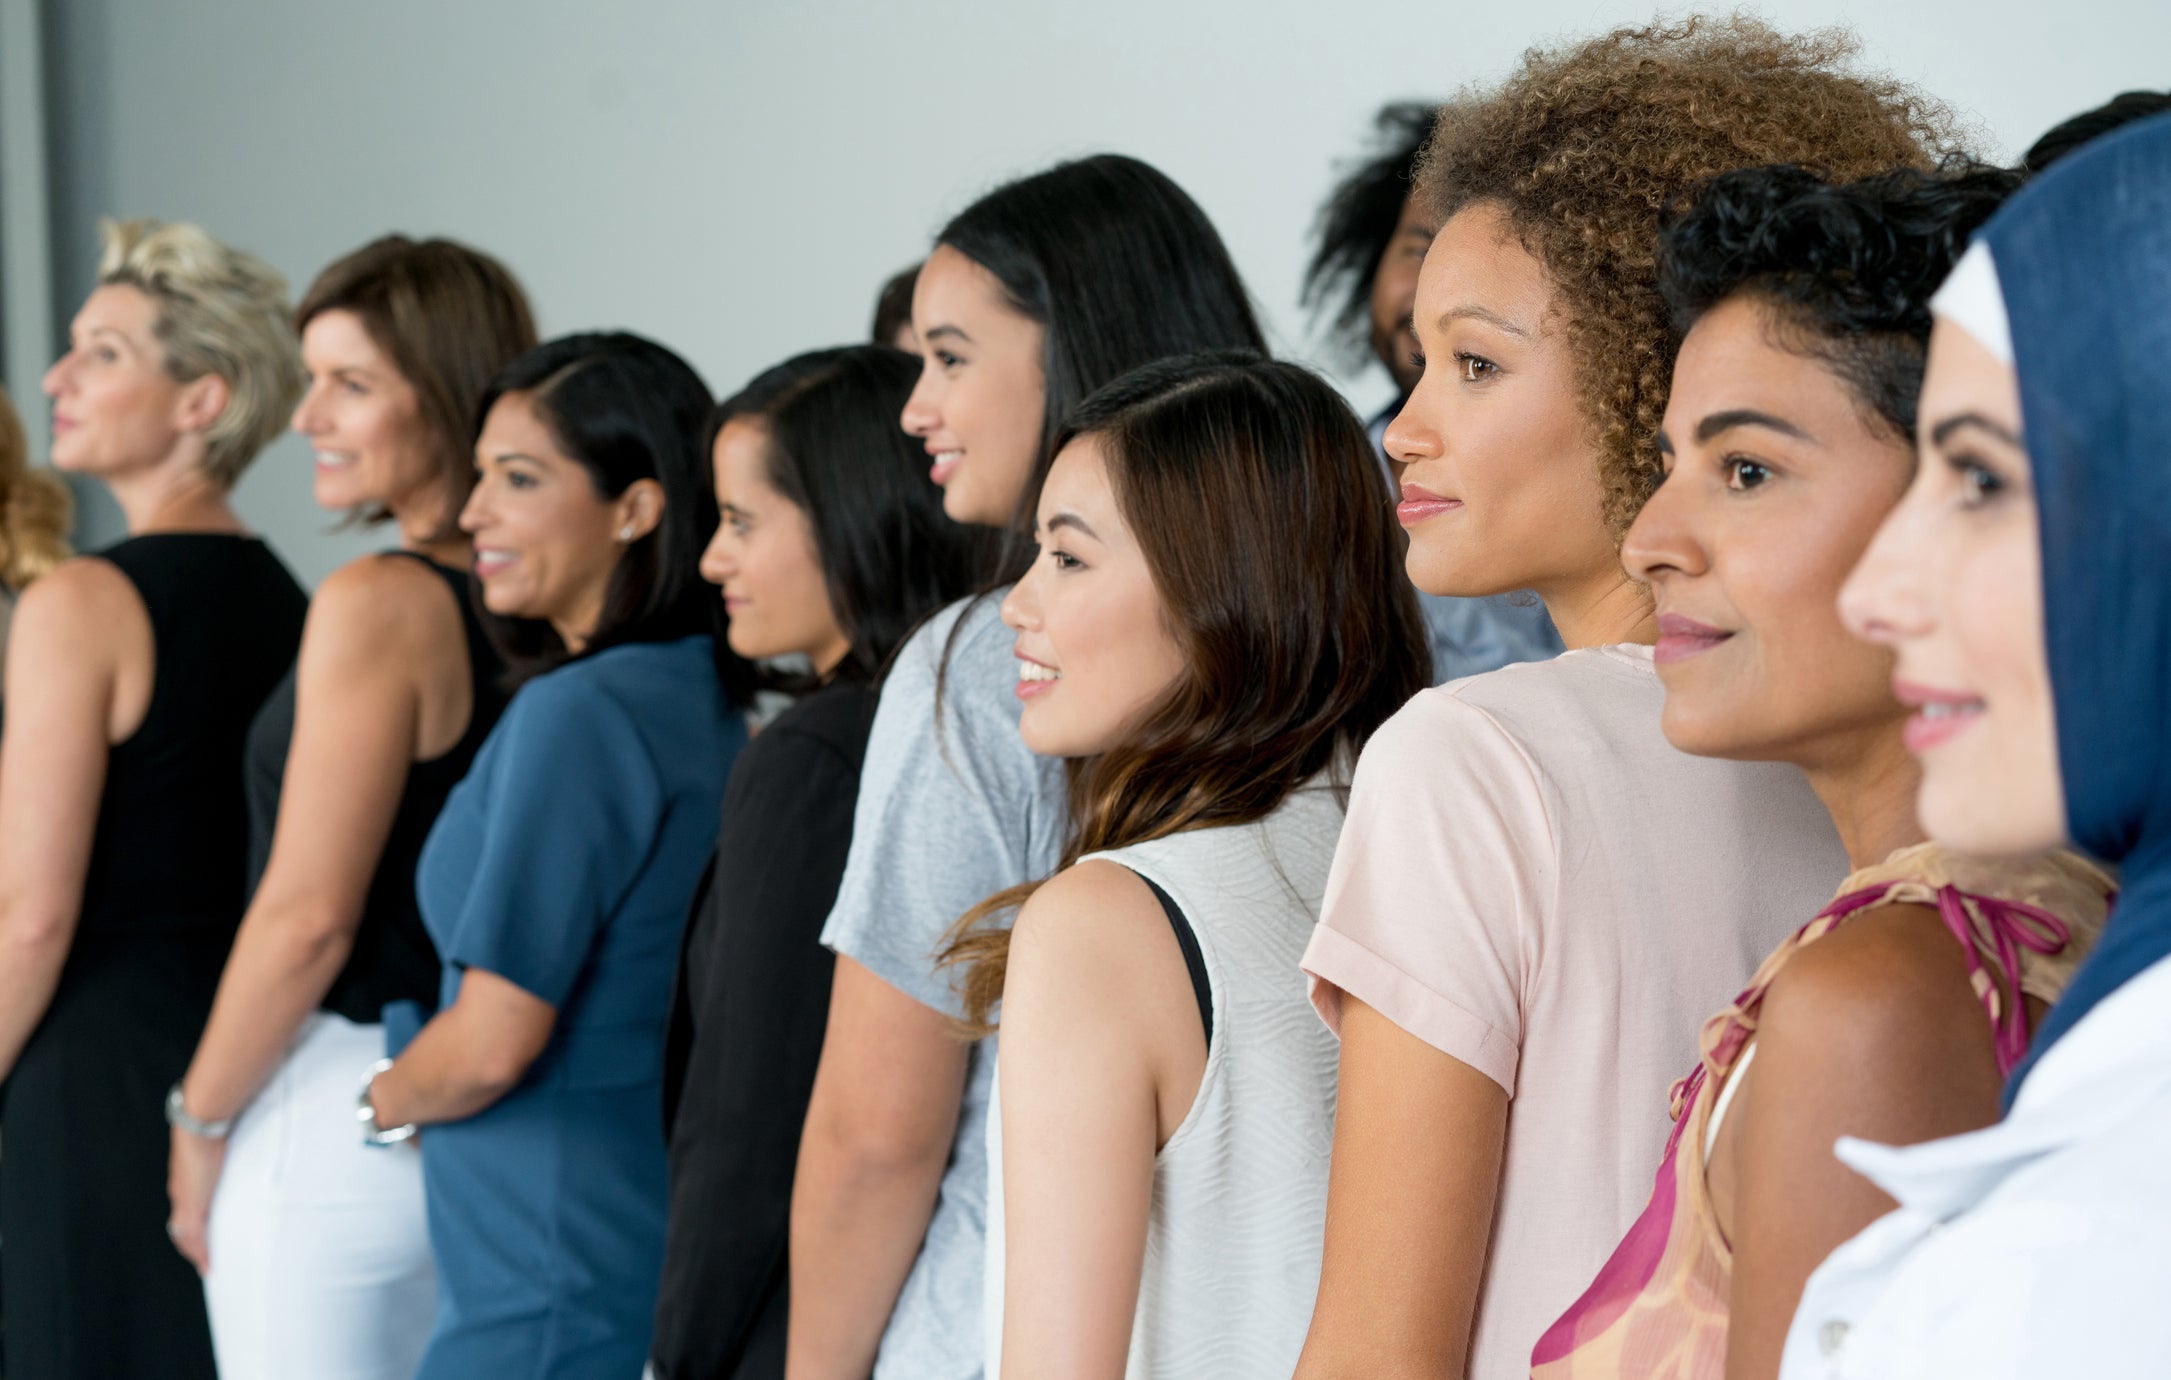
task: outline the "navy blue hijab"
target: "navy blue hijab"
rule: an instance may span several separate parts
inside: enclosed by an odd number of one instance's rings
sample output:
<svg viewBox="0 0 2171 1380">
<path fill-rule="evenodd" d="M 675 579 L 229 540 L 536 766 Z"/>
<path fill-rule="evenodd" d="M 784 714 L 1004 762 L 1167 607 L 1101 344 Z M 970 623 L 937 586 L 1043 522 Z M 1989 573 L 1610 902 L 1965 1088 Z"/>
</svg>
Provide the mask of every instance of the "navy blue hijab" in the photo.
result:
<svg viewBox="0 0 2171 1380">
<path fill-rule="evenodd" d="M 2039 506 L 2047 651 L 2069 836 L 2078 847 L 2121 868 L 2121 893 L 2102 937 L 2046 1020 L 2008 1089 L 2008 1100 L 2045 1051 L 2112 992 L 2171 953 L 2171 116 L 2159 116 L 2100 139 L 2060 162 L 2018 194 L 1978 235 L 1990 248 L 2010 321 L 2022 421 Z"/>
</svg>

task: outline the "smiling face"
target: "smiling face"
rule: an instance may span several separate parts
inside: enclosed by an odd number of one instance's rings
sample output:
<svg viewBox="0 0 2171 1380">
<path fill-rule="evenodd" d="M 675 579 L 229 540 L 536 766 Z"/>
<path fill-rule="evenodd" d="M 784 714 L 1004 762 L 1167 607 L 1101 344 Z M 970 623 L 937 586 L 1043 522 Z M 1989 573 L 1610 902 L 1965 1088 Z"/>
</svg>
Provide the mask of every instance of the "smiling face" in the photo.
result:
<svg viewBox="0 0 2171 1380">
<path fill-rule="evenodd" d="M 742 657 L 763 659 L 803 653 L 820 675 L 827 675 L 844 659 L 849 643 L 835 616 L 809 515 L 775 488 L 770 479 L 771 432 L 766 422 L 754 417 L 739 417 L 721 427 L 714 447 L 715 492 L 723 518 L 699 565 L 704 578 L 718 585 L 730 616 L 729 643 Z"/>
<path fill-rule="evenodd" d="M 1418 588 L 1438 595 L 1475 596 L 1531 588 L 1541 593 L 1594 581 L 1619 582 L 1618 553 L 1604 523 L 1598 461 L 1575 385 L 1575 369 L 1544 267 L 1519 243 L 1499 209 L 1482 203 L 1459 211 L 1442 229 L 1425 257 L 1416 297 L 1416 333 L 1424 358 L 1422 378 L 1384 437 L 1388 453 L 1403 466 L 1399 517 L 1410 534 L 1407 571 Z"/>
<path fill-rule="evenodd" d="M 1037 517 L 1038 559 L 1002 603 L 1003 620 L 1017 634 L 1018 694 L 1024 702 L 1019 729 L 1027 746 L 1036 754 L 1065 757 L 1089 757 L 1121 745 L 1177 682 L 1185 663 L 1144 554 L 1121 514 L 1099 444 L 1088 434 L 1075 439 L 1055 458 L 1042 493 Z"/>
<path fill-rule="evenodd" d="M 167 372 L 163 348 L 155 337 L 158 308 L 152 297 L 132 285 L 110 284 L 93 290 L 70 325 L 68 349 L 44 376 L 43 391 L 53 400 L 51 462 L 59 470 L 107 478 L 152 466 L 170 456 L 191 426 L 192 405 L 205 380 L 192 384 L 179 383 Z"/>
<path fill-rule="evenodd" d="M 1849 635 L 1836 607 L 1840 586 L 1909 481 L 1913 447 L 1873 414 L 1829 367 L 1781 344 L 1769 308 L 1751 296 L 1736 295 L 1699 319 L 1681 346 L 1659 442 L 1667 477 L 1629 530 L 1622 559 L 1630 574 L 1650 584 L 1659 616 L 1656 663 L 1666 690 L 1664 729 L 1673 745 L 1698 755 L 1840 767 L 1868 760 L 1877 739 L 1897 737 L 1904 714 L 1890 690 L 1892 656 Z"/>
<path fill-rule="evenodd" d="M 502 616 L 549 621 L 571 649 L 578 650 L 597 626 L 609 582 L 626 545 L 653 530 L 663 511 L 662 488 L 652 479 L 637 480 L 615 500 L 599 494 L 589 470 L 563 451 L 526 393 L 512 391 L 492 404 L 476 447 L 477 484 L 460 516 L 460 526 L 475 539 L 474 573 L 482 584 L 485 607 Z"/>
<path fill-rule="evenodd" d="M 446 504 L 445 483 L 433 456 L 435 440 L 422 420 L 415 389 L 352 312 L 336 309 L 318 313 L 302 330 L 302 357 L 311 382 L 293 415 L 292 428 L 309 439 L 315 452 L 314 497 L 319 506 L 335 511 L 378 506 L 434 525 Z"/>
<path fill-rule="evenodd" d="M 1043 364 L 1045 329 L 1010 305 L 996 276 L 958 250 L 938 245 L 921 269 L 914 291 L 912 319 L 924 368 L 902 414 L 903 429 L 926 444 L 933 480 L 944 488 L 944 512 L 954 521 L 991 526 L 1007 525 L 1017 513 L 1040 451 L 1046 394 Z"/>
<path fill-rule="evenodd" d="M 1421 268 L 1437 229 L 1414 197 L 1407 197 L 1390 240 L 1376 268 L 1370 301 L 1371 349 L 1392 375 L 1399 391 L 1406 395 L 1415 387 L 1421 371 L 1417 359 L 1420 349 L 1412 322 Z"/>
<path fill-rule="evenodd" d="M 1992 856 L 2034 852 L 2064 841 L 2064 811 L 2044 631 L 2037 513 L 2014 373 L 1961 328 L 1940 317 L 1935 323 L 1919 410 L 1920 468 L 1904 499 L 1886 521 L 1842 592 L 1842 615 L 1857 635 L 1897 651 L 1896 692 L 1915 712 L 1906 725 L 1907 743 L 1924 765 L 1919 820 L 1932 839 L 1958 850 Z"/>
</svg>

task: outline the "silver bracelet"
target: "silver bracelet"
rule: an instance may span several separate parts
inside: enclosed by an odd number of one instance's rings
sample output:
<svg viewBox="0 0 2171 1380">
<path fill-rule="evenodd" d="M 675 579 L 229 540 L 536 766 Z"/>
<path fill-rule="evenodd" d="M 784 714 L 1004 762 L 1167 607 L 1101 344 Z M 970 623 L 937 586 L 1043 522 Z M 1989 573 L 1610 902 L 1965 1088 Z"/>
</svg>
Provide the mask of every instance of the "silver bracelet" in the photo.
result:
<svg viewBox="0 0 2171 1380">
<path fill-rule="evenodd" d="M 359 1089 L 355 1117 L 362 1127 L 362 1138 L 365 1146 L 388 1147 L 412 1138 L 417 1132 L 417 1125 L 412 1122 L 385 1129 L 378 1124 L 375 1110 L 371 1101 L 371 1088 L 376 1077 L 393 1066 L 393 1059 L 385 1058 L 374 1062 L 365 1072 Z"/>
<path fill-rule="evenodd" d="M 213 1140 L 223 1139 L 229 1136 L 235 1117 L 216 1120 L 201 1120 L 191 1115 L 186 1109 L 182 1083 L 177 1081 L 170 1090 L 164 1103 L 164 1116 L 168 1125 L 196 1137 Z"/>
</svg>

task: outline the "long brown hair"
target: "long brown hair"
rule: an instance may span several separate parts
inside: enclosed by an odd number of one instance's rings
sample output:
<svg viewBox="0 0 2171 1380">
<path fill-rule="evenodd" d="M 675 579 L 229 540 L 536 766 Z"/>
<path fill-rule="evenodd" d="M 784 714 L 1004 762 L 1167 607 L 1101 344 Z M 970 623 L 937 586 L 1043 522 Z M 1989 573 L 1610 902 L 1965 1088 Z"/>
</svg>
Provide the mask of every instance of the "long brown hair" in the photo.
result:
<svg viewBox="0 0 2171 1380">
<path fill-rule="evenodd" d="M 21 423 L 5 392 L 0 390 L 0 587 L 15 593 L 71 555 L 67 539 L 73 508 L 70 492 L 54 473 L 30 467 Z"/>
<path fill-rule="evenodd" d="M 1098 442 L 1122 516 L 1139 542 L 1186 669 L 1129 741 L 1104 753 L 1068 763 L 1071 833 L 1060 862 L 1193 829 L 1256 822 L 1323 770 L 1348 767 L 1372 732 L 1430 680 L 1429 657 L 1385 478 L 1362 427 L 1343 400 L 1315 374 L 1247 352 L 1220 352 L 1161 361 L 1123 376 L 1085 400 L 1061 427 L 1056 449 L 1088 433 Z M 1009 888 L 974 907 L 954 925 L 939 961 L 960 969 L 965 1028 L 984 1036 L 1005 981 L 1010 918 L 1041 882 Z"/>
</svg>

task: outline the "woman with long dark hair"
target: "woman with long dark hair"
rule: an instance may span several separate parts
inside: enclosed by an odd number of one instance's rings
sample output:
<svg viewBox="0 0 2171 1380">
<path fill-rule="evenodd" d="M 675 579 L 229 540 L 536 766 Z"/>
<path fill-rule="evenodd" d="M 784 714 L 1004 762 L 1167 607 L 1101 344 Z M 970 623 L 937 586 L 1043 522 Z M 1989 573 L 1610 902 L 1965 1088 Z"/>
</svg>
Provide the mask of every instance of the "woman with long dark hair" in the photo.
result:
<svg viewBox="0 0 2171 1380">
<path fill-rule="evenodd" d="M 1025 743 L 1068 764 L 1072 823 L 1059 872 L 987 900 L 964 919 L 946 956 L 965 965 L 965 1014 L 984 1034 L 1000 1001 L 1005 1039 L 990 1204 L 987 1367 L 990 1375 L 1277 1376 L 1294 1366 L 1315 1287 L 1334 1111 L 1332 1036 L 1311 1019 L 1295 966 L 1317 917 L 1354 757 L 1372 731 L 1426 683 L 1427 657 L 1383 482 L 1357 419 L 1323 381 L 1299 367 L 1224 353 L 1150 365 L 1092 396 L 1067 423 L 1038 506 L 1040 558 L 1007 598 Z"/>
<path fill-rule="evenodd" d="M 627 334 L 560 337 L 520 357 L 485 391 L 475 487 L 462 513 L 492 624 L 516 669 L 528 675 L 432 829 L 415 877 L 424 921 L 444 964 L 439 1011 L 415 1034 L 413 1006 L 387 1012 L 397 1056 L 373 1066 L 361 1092 L 362 1134 L 387 1145 L 423 1129 L 423 1168 L 439 1308 L 418 1374 L 428 1380 L 500 1374 L 633 1375 L 647 1356 L 665 1224 L 665 1148 L 660 1132 L 662 1043 L 672 972 L 688 904 L 713 844 L 725 778 L 744 737 L 741 663 L 718 638 L 721 610 L 697 573 L 699 554 L 717 518 L 699 450 L 711 398 L 692 368 L 664 347 Z"/>
<path fill-rule="evenodd" d="M 652 1363 L 659 1380 L 782 1376 L 788 1307 L 787 1242 L 793 1168 L 826 1020 L 835 960 L 818 942 L 845 866 L 879 676 L 898 646 L 925 617 L 973 589 L 989 533 L 948 521 L 919 449 L 896 425 L 919 368 L 915 357 L 873 344 L 802 354 L 761 374 L 711 414 L 709 451 L 721 521 L 701 563 L 730 615 L 730 645 L 751 660 L 804 656 L 811 674 L 785 680 L 795 699 L 740 753 L 725 794 L 715 858 L 695 904 L 681 953 L 665 1055 L 664 1114 L 670 1149 L 670 1209 Z"/>
<path fill-rule="evenodd" d="M 867 1376 L 970 1380 L 982 1370 L 979 1328 L 985 1212 L 985 1114 L 992 1073 L 990 1050 L 955 1039 L 958 999 L 932 955 L 956 917 L 989 895 L 1052 870 L 1065 828 L 1060 770 L 1026 750 L 1016 737 L 1015 662 L 993 598 L 949 607 L 903 645 L 887 677 L 869 744 L 845 876 L 822 940 L 839 954 L 821 1063 L 803 1134 L 792 1208 L 791 1368 L 811 1380 L 863 1380 Z M 1165 175 L 1132 158 L 1101 156 L 1063 164 L 992 191 L 945 226 L 916 282 L 913 312 L 924 364 L 902 422 L 923 445 L 952 520 L 999 528 L 1032 511 L 1059 419 L 1095 388 L 1153 359 L 1210 348 L 1264 347 L 1241 282 L 1218 235 L 1199 207 Z M 1032 558 L 1030 543 L 1014 536 L 995 583 L 1007 586 Z"/>
</svg>

